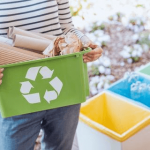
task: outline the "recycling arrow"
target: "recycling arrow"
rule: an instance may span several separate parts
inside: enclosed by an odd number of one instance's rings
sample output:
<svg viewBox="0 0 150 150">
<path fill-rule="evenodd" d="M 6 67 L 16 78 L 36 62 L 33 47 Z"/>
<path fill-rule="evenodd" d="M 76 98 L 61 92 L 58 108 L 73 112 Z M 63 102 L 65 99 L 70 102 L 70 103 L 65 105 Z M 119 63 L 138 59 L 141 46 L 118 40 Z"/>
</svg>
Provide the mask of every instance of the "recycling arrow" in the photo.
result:
<svg viewBox="0 0 150 150">
<path fill-rule="evenodd" d="M 47 79 L 51 79 L 53 75 L 54 70 L 50 70 L 47 66 L 40 66 L 36 67 L 33 67 L 29 68 L 26 74 L 25 78 L 29 80 L 35 81 L 37 77 L 38 73 L 40 73 L 42 77 L 42 80 Z M 32 104 L 39 103 L 41 102 L 40 97 L 40 93 L 30 93 L 32 88 L 34 88 L 30 82 L 31 81 L 23 81 L 25 82 L 20 82 L 21 84 L 20 92 L 21 92 L 23 96 L 27 101 L 28 103 Z M 57 77 L 53 78 L 49 83 L 53 88 L 55 90 L 50 91 L 46 90 L 46 91 L 43 98 L 49 103 L 53 100 L 56 100 L 60 94 L 61 90 L 62 90 L 63 84 L 61 80 Z"/>
<path fill-rule="evenodd" d="M 58 95 L 59 95 L 62 88 L 63 84 L 59 79 L 60 78 L 56 77 L 51 81 L 49 82 L 52 87 L 57 91 Z"/>
<path fill-rule="evenodd" d="M 43 79 L 51 78 L 54 71 L 53 69 L 52 71 L 47 67 L 43 67 L 40 69 L 40 73 L 43 77 Z"/>
<path fill-rule="evenodd" d="M 25 78 L 28 79 L 35 81 L 36 78 L 39 70 L 41 67 L 41 66 L 37 67 L 28 68 L 30 69 L 28 70 Z"/>
<path fill-rule="evenodd" d="M 21 82 L 22 85 L 20 91 L 22 92 L 20 93 L 26 94 L 30 92 L 31 88 L 33 88 L 32 84 L 28 81 L 24 82 Z"/>
<path fill-rule="evenodd" d="M 37 103 L 41 102 L 40 101 L 40 97 L 39 93 L 35 93 L 33 94 L 23 95 L 26 100 L 30 103 L 32 104 Z"/>
<path fill-rule="evenodd" d="M 44 97 L 47 102 L 50 103 L 50 101 L 57 99 L 58 96 L 56 92 L 54 91 L 48 91 L 46 90 Z"/>
</svg>

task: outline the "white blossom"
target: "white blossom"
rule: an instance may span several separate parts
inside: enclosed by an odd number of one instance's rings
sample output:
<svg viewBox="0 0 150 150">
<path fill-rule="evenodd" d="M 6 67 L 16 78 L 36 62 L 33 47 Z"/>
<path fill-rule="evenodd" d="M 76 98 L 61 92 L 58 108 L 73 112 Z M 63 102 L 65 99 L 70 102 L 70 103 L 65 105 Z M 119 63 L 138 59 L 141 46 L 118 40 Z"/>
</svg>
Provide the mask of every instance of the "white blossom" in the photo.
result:
<svg viewBox="0 0 150 150">
<path fill-rule="evenodd" d="M 135 50 L 133 50 L 131 55 L 132 57 L 136 57 L 137 55 L 137 51 Z"/>
<path fill-rule="evenodd" d="M 134 34 L 132 37 L 133 42 L 135 42 L 139 39 L 139 35 L 138 34 Z"/>
<path fill-rule="evenodd" d="M 105 67 L 103 66 L 99 66 L 99 68 L 98 68 L 100 73 L 103 74 L 105 73 Z"/>
<path fill-rule="evenodd" d="M 146 44 L 141 45 L 143 46 L 143 50 L 146 52 L 148 52 L 149 48 L 150 47 Z"/>
<path fill-rule="evenodd" d="M 111 60 L 106 56 L 104 56 L 100 58 L 100 61 L 102 65 L 106 67 L 110 67 L 111 65 Z"/>
<path fill-rule="evenodd" d="M 96 66 L 100 65 L 100 62 L 98 58 L 96 61 L 93 61 L 93 65 L 97 65 Z"/>
<path fill-rule="evenodd" d="M 122 57 L 126 59 L 131 57 L 131 54 L 129 52 L 125 51 L 121 51 L 120 53 Z"/>
<path fill-rule="evenodd" d="M 127 62 L 130 64 L 134 61 L 130 58 L 126 60 L 128 61 Z"/>
<path fill-rule="evenodd" d="M 111 73 L 111 69 L 110 68 L 106 68 L 105 70 L 105 74 L 108 75 L 112 74 Z"/>
<path fill-rule="evenodd" d="M 90 91 L 92 94 L 93 95 L 97 94 L 98 92 L 97 88 L 96 87 L 92 87 L 91 86 Z"/>
<path fill-rule="evenodd" d="M 112 75 L 107 75 L 106 78 L 111 81 L 112 81 L 116 78 Z"/>
<path fill-rule="evenodd" d="M 110 85 L 106 82 L 104 85 L 104 89 L 108 88 L 109 86 Z"/>
</svg>

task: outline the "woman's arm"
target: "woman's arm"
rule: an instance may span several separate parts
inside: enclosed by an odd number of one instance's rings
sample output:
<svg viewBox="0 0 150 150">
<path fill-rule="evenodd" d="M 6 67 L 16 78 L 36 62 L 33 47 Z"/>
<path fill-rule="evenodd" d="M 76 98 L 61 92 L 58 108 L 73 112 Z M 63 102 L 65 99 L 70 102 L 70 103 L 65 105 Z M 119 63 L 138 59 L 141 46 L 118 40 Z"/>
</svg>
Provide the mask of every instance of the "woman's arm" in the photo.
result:
<svg viewBox="0 0 150 150">
<path fill-rule="evenodd" d="M 89 62 L 94 61 L 100 57 L 102 53 L 102 49 L 97 45 L 92 42 L 89 38 L 80 31 L 74 28 L 72 21 L 72 17 L 70 12 L 69 1 L 67 0 L 57 0 L 58 6 L 59 22 L 60 20 L 61 29 L 62 29 L 64 34 L 66 34 L 70 32 L 71 32 L 77 35 L 78 37 L 81 41 L 84 47 L 85 46 L 88 44 L 88 45 L 94 50 L 84 55 L 83 60 L 84 58 L 84 62 Z"/>
</svg>

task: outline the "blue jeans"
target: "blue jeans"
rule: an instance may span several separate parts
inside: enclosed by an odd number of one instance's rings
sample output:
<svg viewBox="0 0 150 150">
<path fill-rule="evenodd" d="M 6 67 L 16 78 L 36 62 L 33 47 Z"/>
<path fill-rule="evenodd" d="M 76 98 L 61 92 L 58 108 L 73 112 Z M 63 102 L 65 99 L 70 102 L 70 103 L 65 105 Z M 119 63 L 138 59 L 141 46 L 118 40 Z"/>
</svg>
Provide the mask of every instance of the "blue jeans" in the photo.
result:
<svg viewBox="0 0 150 150">
<path fill-rule="evenodd" d="M 44 130 L 43 131 L 42 142 L 41 148 L 42 146 L 42 150 L 71 150 L 74 137 L 78 121 L 79 114 L 80 104 L 69 106 L 48 110 L 34 113 L 17 116 L 6 118 L 2 118 L 0 115 L 0 150 L 33 150 L 34 148 L 35 142 L 38 136 L 40 129 Z"/>
</svg>

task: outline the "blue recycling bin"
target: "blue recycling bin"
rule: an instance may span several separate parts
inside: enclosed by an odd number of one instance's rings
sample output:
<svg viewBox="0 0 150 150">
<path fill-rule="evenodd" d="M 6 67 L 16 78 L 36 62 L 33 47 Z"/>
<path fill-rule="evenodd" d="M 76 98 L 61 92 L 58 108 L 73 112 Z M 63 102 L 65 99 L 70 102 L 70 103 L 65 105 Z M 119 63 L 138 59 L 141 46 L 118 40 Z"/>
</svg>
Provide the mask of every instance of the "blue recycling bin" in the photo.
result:
<svg viewBox="0 0 150 150">
<path fill-rule="evenodd" d="M 109 87 L 107 90 L 114 93 L 119 95 L 125 97 L 125 100 L 129 100 L 139 105 L 141 105 L 149 109 L 150 109 L 150 97 L 147 97 L 147 99 L 140 98 L 138 101 L 131 98 L 130 89 L 131 84 L 135 82 L 130 83 L 130 85 L 126 85 L 128 84 L 127 82 L 125 83 L 123 79 L 122 79 L 118 81 Z M 150 79 L 147 78 L 141 75 L 139 75 L 139 81 L 141 81 L 143 83 L 150 84 Z M 145 94 L 147 94 L 146 92 Z M 127 87 L 129 88 L 126 88 Z"/>
</svg>

